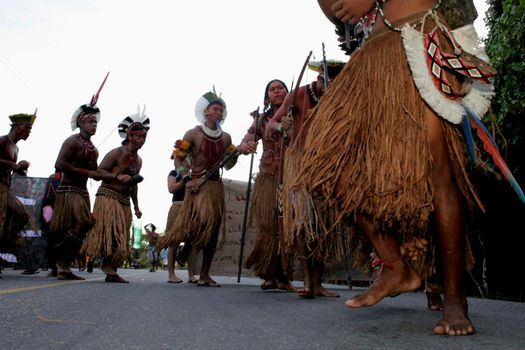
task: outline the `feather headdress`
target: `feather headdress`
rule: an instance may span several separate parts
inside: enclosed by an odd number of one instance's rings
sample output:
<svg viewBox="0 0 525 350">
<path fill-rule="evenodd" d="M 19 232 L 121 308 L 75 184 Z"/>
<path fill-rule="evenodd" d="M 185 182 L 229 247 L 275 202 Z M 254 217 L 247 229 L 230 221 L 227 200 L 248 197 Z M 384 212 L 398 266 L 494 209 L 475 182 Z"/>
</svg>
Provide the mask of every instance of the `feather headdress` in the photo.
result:
<svg viewBox="0 0 525 350">
<path fill-rule="evenodd" d="M 140 103 L 137 107 L 137 113 L 129 116 L 125 117 L 118 126 L 118 131 L 121 138 L 126 139 L 128 135 L 126 131 L 135 124 L 142 124 L 147 131 L 150 127 L 150 120 L 145 113 L 146 107 L 145 105 L 141 112 L 140 107 Z"/>
<path fill-rule="evenodd" d="M 36 111 L 32 114 L 28 114 L 22 113 L 11 115 L 9 117 L 11 121 L 12 124 L 33 124 L 36 118 L 38 108 L 34 110 Z"/>
<path fill-rule="evenodd" d="M 328 72 L 327 73 L 330 78 L 335 78 L 343 68 L 346 64 L 345 62 L 337 60 L 327 60 L 327 68 Z M 322 61 L 310 61 L 308 64 L 308 68 L 316 72 L 320 73 L 322 69 L 323 63 Z"/>
<path fill-rule="evenodd" d="M 197 101 L 195 107 L 195 115 L 200 124 L 205 124 L 205 111 L 208 106 L 213 102 L 221 102 L 224 107 L 222 120 L 221 121 L 221 125 L 226 118 L 227 114 L 226 104 L 224 100 L 221 98 L 221 94 L 217 95 L 215 90 L 215 86 L 213 86 L 213 91 L 210 91 L 201 96 Z"/>
<path fill-rule="evenodd" d="M 107 79 L 109 72 L 108 72 L 97 92 L 92 97 L 90 103 L 81 105 L 73 114 L 71 118 L 71 127 L 73 132 L 78 126 L 78 117 L 83 113 L 92 113 L 95 115 L 97 122 L 100 120 L 100 111 L 96 104 L 98 100 L 99 95 Z"/>
</svg>

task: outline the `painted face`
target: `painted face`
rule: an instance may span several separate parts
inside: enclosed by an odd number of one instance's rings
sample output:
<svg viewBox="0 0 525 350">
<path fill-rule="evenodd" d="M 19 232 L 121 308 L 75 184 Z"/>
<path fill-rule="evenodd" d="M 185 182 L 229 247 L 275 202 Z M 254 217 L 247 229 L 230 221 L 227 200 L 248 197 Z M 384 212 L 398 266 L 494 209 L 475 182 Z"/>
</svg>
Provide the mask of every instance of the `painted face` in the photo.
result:
<svg viewBox="0 0 525 350">
<path fill-rule="evenodd" d="M 130 143 L 139 149 L 145 144 L 147 133 L 146 131 L 141 130 L 139 131 L 132 131 L 128 132 L 128 138 Z"/>
<path fill-rule="evenodd" d="M 217 122 L 221 122 L 223 118 L 224 109 L 222 105 L 218 104 L 213 104 L 209 106 L 208 106 L 205 111 L 205 115 L 206 121 L 207 121 L 213 125 L 217 125 Z"/>
<path fill-rule="evenodd" d="M 32 124 L 26 123 L 19 123 L 21 124 L 16 124 L 16 134 L 19 139 L 23 140 L 27 140 L 31 132 L 32 128 Z"/>
<path fill-rule="evenodd" d="M 77 123 L 80 129 L 90 135 L 94 135 L 96 132 L 98 123 L 95 114 L 88 114 L 79 118 Z"/>
<path fill-rule="evenodd" d="M 270 85 L 268 89 L 268 99 L 269 103 L 273 106 L 280 106 L 283 102 L 287 94 L 287 92 L 286 88 L 282 83 L 278 81 L 273 81 Z"/>
</svg>

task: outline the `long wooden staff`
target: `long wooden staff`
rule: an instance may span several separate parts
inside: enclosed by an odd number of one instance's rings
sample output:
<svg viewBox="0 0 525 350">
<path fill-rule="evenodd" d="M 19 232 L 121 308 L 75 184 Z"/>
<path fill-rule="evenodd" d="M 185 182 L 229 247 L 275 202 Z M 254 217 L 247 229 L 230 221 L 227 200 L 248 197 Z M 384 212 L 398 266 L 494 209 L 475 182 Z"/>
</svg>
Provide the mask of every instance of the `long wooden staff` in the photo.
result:
<svg viewBox="0 0 525 350">
<path fill-rule="evenodd" d="M 248 181 L 246 193 L 246 200 L 245 204 L 241 235 L 239 260 L 238 269 L 237 283 L 240 283 L 241 272 L 242 268 L 243 256 L 244 245 L 246 232 L 247 221 L 249 208 L 249 204 L 251 189 L 252 173 L 254 157 L 254 153 L 252 153 L 251 156 Z M 254 137 L 254 142 L 257 142 L 257 133 L 259 125 L 259 107 L 255 112 L 254 121 L 255 119 L 255 125 L 253 139 Z"/>
</svg>

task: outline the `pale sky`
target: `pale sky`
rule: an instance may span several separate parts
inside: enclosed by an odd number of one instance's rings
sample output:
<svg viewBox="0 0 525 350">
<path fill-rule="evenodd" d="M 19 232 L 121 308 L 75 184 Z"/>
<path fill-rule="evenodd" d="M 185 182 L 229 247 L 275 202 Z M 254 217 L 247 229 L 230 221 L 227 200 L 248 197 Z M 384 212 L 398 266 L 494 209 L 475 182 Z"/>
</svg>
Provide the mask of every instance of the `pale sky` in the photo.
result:
<svg viewBox="0 0 525 350">
<path fill-rule="evenodd" d="M 146 105 L 146 113 L 151 119 L 151 128 L 145 145 L 139 153 L 143 159 L 142 175 L 146 178 L 139 186 L 139 203 L 143 213 L 142 224 L 152 222 L 163 231 L 172 196 L 167 191 L 166 178 L 173 165 L 170 156 L 174 142 L 197 123 L 194 114 L 194 106 L 199 96 L 215 87 L 227 103 L 228 115 L 222 129 L 231 134 L 234 144 L 240 142 L 251 122 L 250 112 L 262 106 L 264 89 L 269 80 L 279 78 L 289 85 L 297 77 L 308 52 L 312 50 L 316 60 L 322 59 L 321 46 L 325 42 L 327 59 L 347 60 L 338 45 L 332 24 L 324 17 L 315 0 L 202 0 L 196 1 L 157 0 L 0 0 L 0 119 L 0 135 L 9 131 L 9 114 L 33 112 L 38 106 L 38 115 L 29 139 L 18 143 L 20 150 L 19 158 L 30 161 L 29 176 L 46 177 L 54 172 L 54 164 L 62 142 L 73 133 L 70 128 L 71 115 L 80 104 L 88 103 L 109 70 L 110 74 L 98 103 L 102 115 L 96 135 L 92 139 L 100 152 L 99 163 L 108 151 L 120 145 L 121 140 L 116 129 L 121 119 L 136 112 L 137 104 Z M 223 178 L 248 181 L 250 156 L 243 156 L 234 169 L 224 172 Z M 484 0 L 474 0 L 480 16 L 475 24 L 480 36 L 486 35 L 483 18 L 487 7 Z M 92 180 L 87 184 L 93 198 L 100 183 Z M 308 70 L 301 84 L 314 80 L 317 73 Z M 258 156 L 255 156 L 254 171 L 258 169 Z"/>
</svg>

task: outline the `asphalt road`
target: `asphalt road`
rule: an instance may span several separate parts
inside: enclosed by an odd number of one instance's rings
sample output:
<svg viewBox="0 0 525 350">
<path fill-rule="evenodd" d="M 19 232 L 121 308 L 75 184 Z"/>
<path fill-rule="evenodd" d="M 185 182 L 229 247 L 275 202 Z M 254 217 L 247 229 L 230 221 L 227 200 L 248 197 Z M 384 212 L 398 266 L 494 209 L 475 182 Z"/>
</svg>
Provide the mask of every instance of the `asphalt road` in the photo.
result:
<svg viewBox="0 0 525 350">
<path fill-rule="evenodd" d="M 22 275 L 20 270 L 7 269 L 2 271 L 0 282 L 0 349 L 257 349 L 510 349 L 525 349 L 525 303 L 518 303 L 484 299 L 469 299 L 470 315 L 477 329 L 476 335 L 465 337 L 433 336 L 432 329 L 441 314 L 427 310 L 424 293 L 408 293 L 383 301 L 374 307 L 360 310 L 349 310 L 344 305 L 345 300 L 364 289 L 354 287 L 351 291 L 345 286 L 327 286 L 341 293 L 341 299 L 318 298 L 304 301 L 292 293 L 259 290 L 257 279 L 243 278 L 238 285 L 236 277 L 215 277 L 222 288 L 205 288 L 186 283 L 167 284 L 167 271 L 151 273 L 146 270 L 120 270 L 121 275 L 130 280 L 131 284 L 112 284 L 104 282 L 104 275 L 99 270 L 93 273 L 79 272 L 87 281 L 60 281 L 46 276 L 44 271 L 32 276 Z M 180 271 L 179 275 L 186 279 L 186 271 Z"/>
</svg>

